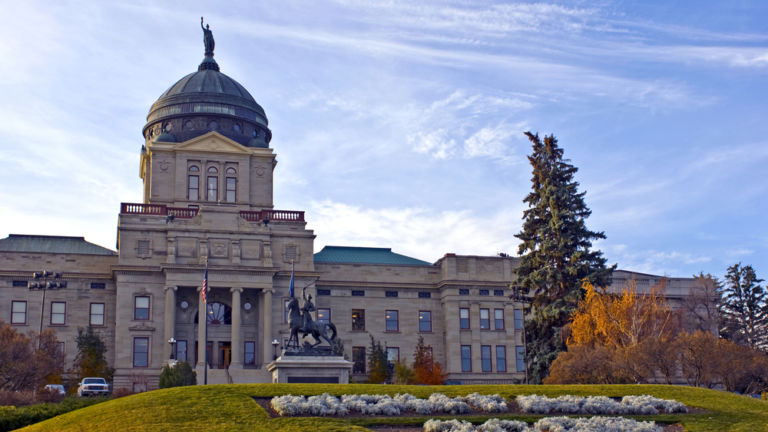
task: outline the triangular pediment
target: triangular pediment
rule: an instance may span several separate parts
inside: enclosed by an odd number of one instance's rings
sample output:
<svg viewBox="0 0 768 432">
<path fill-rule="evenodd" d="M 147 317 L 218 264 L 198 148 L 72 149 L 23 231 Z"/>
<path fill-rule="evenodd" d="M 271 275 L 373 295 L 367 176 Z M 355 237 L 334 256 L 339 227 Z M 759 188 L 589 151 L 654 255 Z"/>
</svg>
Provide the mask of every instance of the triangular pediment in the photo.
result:
<svg viewBox="0 0 768 432">
<path fill-rule="evenodd" d="M 244 146 L 224 136 L 217 132 L 213 131 L 178 144 L 174 148 L 175 151 L 181 151 L 190 152 L 188 151 L 201 152 L 224 153 L 249 154 L 253 153 L 252 149 Z"/>
</svg>

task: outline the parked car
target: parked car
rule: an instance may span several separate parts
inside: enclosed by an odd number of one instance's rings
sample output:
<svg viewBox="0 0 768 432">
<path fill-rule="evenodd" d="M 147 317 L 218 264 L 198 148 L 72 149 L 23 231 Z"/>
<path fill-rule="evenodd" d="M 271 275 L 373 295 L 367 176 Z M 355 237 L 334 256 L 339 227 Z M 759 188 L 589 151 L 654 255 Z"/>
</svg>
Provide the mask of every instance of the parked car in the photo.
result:
<svg viewBox="0 0 768 432">
<path fill-rule="evenodd" d="M 104 378 L 94 377 L 85 377 L 78 385 L 77 392 L 78 396 L 101 395 L 108 395 L 110 391 L 109 385 Z"/>
<path fill-rule="evenodd" d="M 66 395 L 66 391 L 63 385 L 59 384 L 48 384 L 46 385 L 45 386 L 45 390 L 51 391 L 53 392 L 57 392 L 62 395 Z"/>
</svg>

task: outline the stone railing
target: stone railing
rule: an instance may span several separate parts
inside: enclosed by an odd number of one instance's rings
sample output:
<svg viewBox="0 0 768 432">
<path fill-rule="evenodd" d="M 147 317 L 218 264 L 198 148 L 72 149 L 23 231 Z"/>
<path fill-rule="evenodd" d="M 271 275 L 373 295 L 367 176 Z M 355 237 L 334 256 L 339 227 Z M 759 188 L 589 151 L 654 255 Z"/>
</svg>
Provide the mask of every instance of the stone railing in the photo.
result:
<svg viewBox="0 0 768 432">
<path fill-rule="evenodd" d="M 152 215 L 167 216 L 171 215 L 175 218 L 186 219 L 192 218 L 197 215 L 199 210 L 196 208 L 169 207 L 164 204 L 153 204 L 131 203 L 121 203 L 121 214 L 129 214 Z"/>
<path fill-rule="evenodd" d="M 284 222 L 304 222 L 304 211 L 270 210 L 265 209 L 260 211 L 241 211 L 240 216 L 244 219 L 250 222 L 261 222 L 266 219 L 271 222 L 273 221 Z"/>
</svg>

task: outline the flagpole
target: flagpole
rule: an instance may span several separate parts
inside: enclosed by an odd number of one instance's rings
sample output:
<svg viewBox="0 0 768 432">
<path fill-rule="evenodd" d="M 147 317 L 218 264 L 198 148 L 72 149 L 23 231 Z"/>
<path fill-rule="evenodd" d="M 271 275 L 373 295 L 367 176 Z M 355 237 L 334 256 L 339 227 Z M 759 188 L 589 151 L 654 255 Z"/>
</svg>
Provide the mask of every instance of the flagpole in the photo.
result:
<svg viewBox="0 0 768 432">
<path fill-rule="evenodd" d="M 208 280 L 207 282 L 208 274 L 208 259 L 206 255 L 205 260 L 205 270 L 204 281 L 202 291 L 203 305 L 202 305 L 205 309 L 204 319 L 205 333 L 204 347 L 205 351 L 204 374 L 204 385 L 207 385 L 207 373 L 209 361 L 209 354 L 207 346 L 208 338 L 208 333 L 207 318 L 208 314 L 207 309 L 207 302 Z"/>
</svg>

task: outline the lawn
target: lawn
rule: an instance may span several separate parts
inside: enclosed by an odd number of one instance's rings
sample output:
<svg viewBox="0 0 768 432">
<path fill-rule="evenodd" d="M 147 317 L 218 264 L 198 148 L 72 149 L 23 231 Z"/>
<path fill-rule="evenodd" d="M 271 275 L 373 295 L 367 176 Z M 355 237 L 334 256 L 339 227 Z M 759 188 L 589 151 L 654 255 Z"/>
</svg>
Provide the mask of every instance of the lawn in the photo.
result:
<svg viewBox="0 0 768 432">
<path fill-rule="evenodd" d="M 635 418 L 666 423 L 681 423 L 687 431 L 768 431 L 768 402 L 724 392 L 690 387 L 658 385 L 565 385 L 557 386 L 495 385 L 459 386 L 422 386 L 298 384 L 235 384 L 229 385 L 194 386 L 153 391 L 108 401 L 71 412 L 27 427 L 23 431 L 71 431 L 94 430 L 117 431 L 274 431 L 367 431 L 367 426 L 386 424 L 422 424 L 430 417 L 324 418 L 315 417 L 285 418 L 270 418 L 266 411 L 254 401 L 252 397 L 268 397 L 289 394 L 311 395 L 327 392 L 333 395 L 371 393 L 387 394 L 410 393 L 419 397 L 427 397 L 434 392 L 440 392 L 452 397 L 476 392 L 490 394 L 497 393 L 509 398 L 526 394 L 540 394 L 549 396 L 572 395 L 603 395 L 611 397 L 648 394 L 661 398 L 678 400 L 691 407 L 703 408 L 707 412 L 692 414 L 661 415 Z M 491 417 L 532 421 L 540 416 L 504 414 L 461 418 L 479 423 Z M 453 417 L 435 416 L 444 419 Z"/>
</svg>

